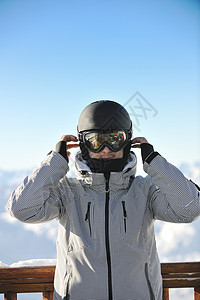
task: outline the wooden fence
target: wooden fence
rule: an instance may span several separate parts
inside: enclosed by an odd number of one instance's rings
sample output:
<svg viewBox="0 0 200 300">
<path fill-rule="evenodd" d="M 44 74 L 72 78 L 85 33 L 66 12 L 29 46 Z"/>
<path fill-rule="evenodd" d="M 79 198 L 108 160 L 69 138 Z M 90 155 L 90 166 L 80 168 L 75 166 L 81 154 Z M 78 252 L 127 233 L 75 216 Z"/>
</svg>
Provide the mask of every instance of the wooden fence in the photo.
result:
<svg viewBox="0 0 200 300">
<path fill-rule="evenodd" d="M 42 300 L 53 300 L 53 283 L 55 268 L 54 266 L 44 266 L 42 267 L 29 267 L 7 268 L 0 268 L 0 294 L 4 294 L 4 300 L 17 300 L 17 293 L 33 293 L 37 292 L 42 293 Z M 163 300 L 169 300 L 169 288 L 194 288 L 194 300 L 200 300 L 200 262 L 188 262 L 186 263 L 162 263 L 161 266 L 163 281 Z"/>
</svg>

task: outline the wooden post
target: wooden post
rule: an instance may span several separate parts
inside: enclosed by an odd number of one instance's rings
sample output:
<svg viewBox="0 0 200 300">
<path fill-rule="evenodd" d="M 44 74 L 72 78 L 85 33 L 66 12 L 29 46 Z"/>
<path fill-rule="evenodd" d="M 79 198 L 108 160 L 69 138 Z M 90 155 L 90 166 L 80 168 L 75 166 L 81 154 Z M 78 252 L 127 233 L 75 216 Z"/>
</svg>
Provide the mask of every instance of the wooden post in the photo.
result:
<svg viewBox="0 0 200 300">
<path fill-rule="evenodd" d="M 200 287 L 195 287 L 194 290 L 194 300 L 200 300 Z"/>
<path fill-rule="evenodd" d="M 5 294 L 4 295 L 4 300 L 17 300 L 17 293 L 7 293 Z"/>
<path fill-rule="evenodd" d="M 43 292 L 43 300 L 53 300 L 53 292 L 47 291 L 48 292 Z"/>
<path fill-rule="evenodd" d="M 169 300 L 169 288 L 163 288 L 163 295 L 162 300 Z"/>
</svg>

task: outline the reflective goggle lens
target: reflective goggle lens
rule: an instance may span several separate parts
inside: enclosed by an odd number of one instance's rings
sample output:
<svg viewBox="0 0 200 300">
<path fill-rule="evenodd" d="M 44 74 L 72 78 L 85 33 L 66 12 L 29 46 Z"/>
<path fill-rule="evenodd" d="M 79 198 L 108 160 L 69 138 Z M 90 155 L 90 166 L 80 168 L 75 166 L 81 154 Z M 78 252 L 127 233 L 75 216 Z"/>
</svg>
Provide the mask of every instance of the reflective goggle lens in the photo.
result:
<svg viewBox="0 0 200 300">
<path fill-rule="evenodd" d="M 107 133 L 89 132 L 84 134 L 84 141 L 89 150 L 94 151 L 92 152 L 97 152 L 101 151 L 102 148 L 107 145 L 111 150 L 115 152 L 120 150 L 123 146 L 127 140 L 127 134 L 124 132 L 126 131 L 117 131 L 115 132 Z"/>
</svg>

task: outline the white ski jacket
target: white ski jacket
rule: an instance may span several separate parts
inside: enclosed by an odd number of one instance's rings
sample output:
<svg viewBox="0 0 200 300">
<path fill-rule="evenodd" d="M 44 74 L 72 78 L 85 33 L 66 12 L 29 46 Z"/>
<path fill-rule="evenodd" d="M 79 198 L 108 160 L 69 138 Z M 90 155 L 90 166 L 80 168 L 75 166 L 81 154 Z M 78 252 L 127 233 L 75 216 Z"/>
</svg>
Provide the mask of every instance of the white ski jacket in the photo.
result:
<svg viewBox="0 0 200 300">
<path fill-rule="evenodd" d="M 111 172 L 109 181 L 105 179 L 104 174 L 98 173 L 92 173 L 82 159 L 80 153 L 76 157 L 77 178 L 70 178 L 66 176 L 68 169 L 68 162 L 58 153 L 54 151 L 45 158 L 41 164 L 30 176 L 26 177 L 22 185 L 15 190 L 8 201 L 8 209 L 11 215 L 23 222 L 32 223 L 44 222 L 57 218 L 59 223 L 59 229 L 57 243 L 57 263 L 55 275 L 55 285 L 54 300 L 68 299 L 77 300 L 162 300 L 162 282 L 159 259 L 157 253 L 154 231 L 154 223 L 155 219 L 171 222 L 191 222 L 200 215 L 200 199 L 199 192 L 195 185 L 190 181 L 175 167 L 166 161 L 162 156 L 158 155 L 149 163 L 144 162 L 144 170 L 149 176 L 144 178 L 140 176 L 135 177 L 136 165 L 136 156 L 131 154 L 129 162 L 122 172 Z"/>
</svg>

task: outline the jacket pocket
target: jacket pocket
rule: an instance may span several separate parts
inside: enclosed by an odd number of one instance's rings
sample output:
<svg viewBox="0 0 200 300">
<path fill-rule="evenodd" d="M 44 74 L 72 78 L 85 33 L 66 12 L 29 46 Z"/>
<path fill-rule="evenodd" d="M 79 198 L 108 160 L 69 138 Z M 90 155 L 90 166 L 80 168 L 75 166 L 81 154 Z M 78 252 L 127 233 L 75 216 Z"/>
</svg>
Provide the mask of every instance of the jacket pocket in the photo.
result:
<svg viewBox="0 0 200 300">
<path fill-rule="evenodd" d="M 91 202 L 88 202 L 87 209 L 85 216 L 85 222 L 88 222 L 89 232 L 91 238 L 92 233 L 91 222 Z"/>
<path fill-rule="evenodd" d="M 127 215 L 125 201 L 120 202 L 122 203 L 123 218 L 124 230 L 125 234 L 126 233 L 127 225 Z"/>
<path fill-rule="evenodd" d="M 150 295 L 150 300 L 155 300 L 155 296 L 152 288 L 151 283 L 149 278 L 148 265 L 149 264 L 145 263 L 145 275 L 147 282 L 148 287 Z"/>
<path fill-rule="evenodd" d="M 71 277 L 71 273 L 70 273 L 67 281 L 66 290 L 66 297 L 63 299 L 67 300 L 70 300 L 70 289 Z"/>
<path fill-rule="evenodd" d="M 68 205 L 67 210 L 69 217 L 70 222 L 69 227 L 68 253 L 69 252 L 76 251 L 84 248 L 85 247 L 89 247 L 93 246 L 94 242 L 94 229 L 93 231 L 94 226 L 93 221 L 94 223 L 94 206 L 92 201 L 88 201 L 88 196 L 87 199 L 82 198 L 80 201 L 74 201 Z"/>
<path fill-rule="evenodd" d="M 134 203 L 135 199 L 131 200 L 127 198 L 124 197 L 124 199 L 120 201 L 117 208 L 119 212 L 117 212 L 120 224 L 120 233 L 122 241 L 131 247 L 145 248 L 144 247 L 144 236 L 143 232 L 144 230 L 143 225 L 144 215 L 144 211 L 137 208 L 140 206 L 135 204 L 137 203 Z"/>
</svg>

